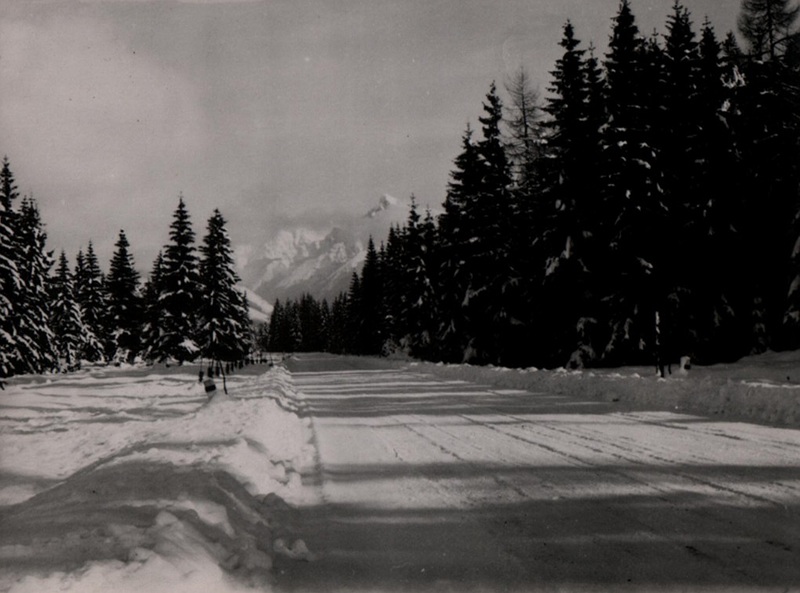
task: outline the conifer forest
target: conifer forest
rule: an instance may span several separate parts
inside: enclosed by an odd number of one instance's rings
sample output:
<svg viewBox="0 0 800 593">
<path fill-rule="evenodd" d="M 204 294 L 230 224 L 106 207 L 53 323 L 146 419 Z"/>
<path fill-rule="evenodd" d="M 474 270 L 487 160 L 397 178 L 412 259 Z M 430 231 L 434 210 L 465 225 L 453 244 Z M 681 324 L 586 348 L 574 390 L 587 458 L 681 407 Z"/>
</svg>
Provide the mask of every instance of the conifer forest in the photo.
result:
<svg viewBox="0 0 800 593">
<path fill-rule="evenodd" d="M 800 58 L 799 9 L 788 0 L 743 0 L 736 33 L 718 34 L 709 20 L 698 23 L 681 3 L 676 1 L 661 33 L 640 32 L 631 3 L 622 0 L 613 18 L 608 49 L 602 55 L 567 21 L 546 92 L 538 93 L 525 69 L 509 80 L 490 84 L 475 125 L 463 130 L 441 209 L 421 211 L 414 200 L 405 223 L 370 241 L 363 267 L 353 274 L 349 291 L 329 302 L 311 296 L 275 302 L 270 324 L 252 330 L 245 295 L 239 290 L 225 218 L 215 210 L 199 247 L 182 197 L 169 227 L 169 239 L 144 281 L 137 272 L 125 232 L 120 232 L 107 273 L 103 272 L 91 243 L 70 262 L 63 251 L 56 257 L 47 249 L 45 229 L 36 201 L 19 195 L 9 159 L 3 160 L 0 181 L 0 376 L 79 368 L 81 361 L 240 360 L 253 348 L 380 355 L 399 352 L 431 361 L 542 367 L 647 364 L 687 357 L 701 364 L 733 360 L 750 353 L 800 348 Z"/>
<path fill-rule="evenodd" d="M 0 378 L 19 374 L 78 370 L 82 363 L 130 363 L 136 360 L 185 362 L 202 357 L 219 365 L 241 361 L 250 353 L 251 329 L 245 293 L 239 292 L 225 220 L 217 209 L 208 221 L 207 231 L 199 248 L 195 248 L 195 235 L 182 197 L 169 228 L 169 242 L 159 254 L 146 282 L 141 284 L 124 230 L 120 231 L 107 274 L 102 272 L 92 244 L 77 253 L 73 269 L 62 250 L 54 265 L 52 254 L 45 249 L 46 237 L 36 203 L 25 197 L 17 210 L 12 206 L 19 197 L 7 158 L 0 174 L 2 182 L 0 227 L 3 237 L 0 264 L 3 291 L 0 297 L 3 347 L 0 351 Z"/>
<path fill-rule="evenodd" d="M 334 352 L 377 354 L 400 350 L 427 360 L 541 367 L 673 363 L 685 355 L 700 363 L 730 361 L 753 352 L 800 348 L 800 39 L 797 30 L 798 9 L 787 0 L 744 0 L 738 22 L 740 35 L 719 36 L 708 19 L 698 25 L 683 4 L 675 2 L 663 32 L 648 36 L 639 31 L 631 4 L 623 0 L 614 18 L 609 47 L 604 57 L 579 39 L 572 23 L 566 22 L 546 98 L 539 98 L 524 70 L 506 84 L 505 99 L 494 83 L 489 87 L 476 128 L 466 127 L 440 215 L 421 214 L 413 204 L 406 223 L 369 246 L 362 272 L 353 275 L 350 291 L 330 304 L 310 298 L 276 304 L 272 327 L 261 339 L 277 350 L 325 348 Z"/>
</svg>

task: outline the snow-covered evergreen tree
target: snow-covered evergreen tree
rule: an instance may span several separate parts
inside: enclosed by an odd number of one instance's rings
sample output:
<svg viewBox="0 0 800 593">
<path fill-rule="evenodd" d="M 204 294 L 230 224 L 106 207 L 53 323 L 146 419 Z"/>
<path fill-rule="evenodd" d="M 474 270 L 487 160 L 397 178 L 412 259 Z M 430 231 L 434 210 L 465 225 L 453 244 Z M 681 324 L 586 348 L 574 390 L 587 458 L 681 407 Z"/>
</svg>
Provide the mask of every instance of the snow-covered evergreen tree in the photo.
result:
<svg viewBox="0 0 800 593">
<path fill-rule="evenodd" d="M 108 327 L 111 337 L 111 347 L 107 354 L 108 358 L 117 362 L 133 362 L 141 350 L 142 303 L 139 288 L 139 275 L 134 266 L 133 258 L 129 251 L 130 246 L 124 231 L 120 231 L 112 257 L 106 282 L 106 292 L 108 300 Z"/>
<path fill-rule="evenodd" d="M 390 346 L 394 348 L 402 347 L 401 341 L 407 336 L 407 319 L 402 315 L 405 308 L 407 287 L 404 273 L 405 247 L 404 230 L 393 224 L 390 228 L 380 262 L 384 293 L 382 322 L 386 332 L 386 338 Z"/>
<path fill-rule="evenodd" d="M 286 350 L 282 340 L 282 331 L 284 320 L 284 312 L 283 305 L 280 299 L 276 299 L 269 321 L 268 342 L 268 347 L 271 352 L 281 352 Z"/>
<path fill-rule="evenodd" d="M 473 222 L 469 216 L 479 193 L 480 175 L 479 155 L 471 127 L 469 125 L 462 137 L 461 152 L 454 161 L 455 168 L 451 172 L 446 197 L 438 223 L 441 246 L 440 253 L 439 290 L 442 316 L 439 331 L 439 356 L 449 362 L 462 362 L 469 338 L 466 326 L 465 295 L 473 272 L 468 262 L 472 243 L 476 236 Z"/>
<path fill-rule="evenodd" d="M 80 309 L 74 297 L 73 280 L 65 253 L 62 251 L 59 258 L 55 275 L 52 279 L 50 288 L 51 296 L 51 322 L 61 369 L 65 371 L 72 371 L 80 368 L 84 329 L 81 319 Z"/>
<path fill-rule="evenodd" d="M 151 271 L 143 290 L 143 315 L 144 319 L 142 333 L 144 357 L 148 360 L 154 360 L 158 358 L 157 349 L 160 342 L 162 310 L 160 299 L 162 288 L 163 266 L 163 254 L 159 250 Z"/>
<path fill-rule="evenodd" d="M 383 293 L 378 255 L 372 237 L 368 241 L 367 250 L 360 280 L 359 303 L 359 313 L 361 317 L 360 331 L 357 338 L 357 349 L 360 354 L 376 355 L 381 353 L 385 337 L 382 320 L 383 304 Z"/>
<path fill-rule="evenodd" d="M 351 277 L 351 281 L 348 290 L 346 302 L 347 304 L 346 327 L 346 343 L 345 348 L 347 352 L 355 354 L 361 354 L 362 344 L 361 338 L 364 331 L 364 319 L 362 314 L 361 297 L 361 280 L 358 273 L 354 271 Z"/>
<path fill-rule="evenodd" d="M 202 300 L 200 278 L 194 244 L 195 236 L 191 226 L 189 214 L 181 196 L 170 227 L 170 241 L 164 249 L 162 283 L 162 288 L 159 300 L 162 312 L 161 333 L 152 353 L 160 360 L 172 358 L 180 362 L 193 360 L 200 354 L 197 342 L 198 310 Z"/>
<path fill-rule="evenodd" d="M 405 229 L 404 267 L 403 274 L 405 299 L 401 316 L 405 321 L 407 334 L 405 340 L 412 355 L 425 358 L 432 357 L 437 318 L 437 310 L 435 244 L 435 226 L 429 212 L 424 222 L 417 211 L 416 201 L 413 196 Z"/>
<path fill-rule="evenodd" d="M 511 167 L 506 155 L 501 132 L 504 107 L 493 82 L 483 104 L 483 115 L 478 118 L 482 128 L 482 137 L 475 146 L 476 163 L 473 171 L 468 172 L 475 184 L 470 190 L 471 195 L 465 195 L 459 216 L 463 225 L 459 230 L 460 239 L 454 255 L 463 261 L 463 272 L 458 273 L 464 280 L 453 287 L 462 292 L 459 296 L 464 321 L 466 344 L 462 352 L 462 360 L 481 362 L 492 360 L 499 356 L 505 343 L 504 337 L 512 320 L 512 313 L 509 307 L 509 294 L 519 280 L 514 258 L 518 250 L 519 238 L 515 224 L 518 213 L 512 189 Z M 452 265 L 451 256 L 444 253 L 448 267 Z"/>
<path fill-rule="evenodd" d="M 55 337 L 51 329 L 50 316 L 50 298 L 48 292 L 48 281 L 52 260 L 46 249 L 46 239 L 37 205 L 32 199 L 24 198 L 17 219 L 18 224 L 16 241 L 19 259 L 17 265 L 21 281 L 16 301 L 18 307 L 16 315 L 18 324 L 18 336 L 15 367 L 18 373 L 39 373 L 55 370 L 58 366 L 58 357 L 55 346 Z"/>
<path fill-rule="evenodd" d="M 335 298 L 331 306 L 330 318 L 326 339 L 326 351 L 338 354 L 346 353 L 347 343 L 348 315 L 347 296 L 343 293 Z"/>
<path fill-rule="evenodd" d="M 104 292 L 102 283 L 103 279 L 90 241 L 86 256 L 80 249 L 76 257 L 76 264 L 73 278 L 75 298 L 80 308 L 84 330 L 82 349 L 81 355 L 82 359 L 91 362 L 97 362 L 104 359 L 106 344 L 104 344 L 105 332 L 101 320 L 105 313 Z M 88 253 L 91 253 L 92 261 L 90 265 Z"/>
<path fill-rule="evenodd" d="M 198 343 L 202 356 L 217 361 L 232 361 L 241 359 L 247 351 L 247 336 L 249 323 L 244 327 L 241 314 L 242 300 L 236 285 L 239 280 L 235 272 L 230 240 L 225 227 L 225 221 L 219 210 L 215 210 L 208 222 L 207 231 L 200 249 L 202 256 L 199 264 L 202 295 L 199 311 Z"/>
<path fill-rule="evenodd" d="M 604 201 L 601 242 L 610 245 L 608 264 L 601 274 L 606 285 L 602 290 L 607 311 L 602 314 L 608 323 L 608 338 L 603 354 L 608 362 L 625 360 L 641 362 L 651 357 L 655 330 L 653 321 L 663 273 L 661 255 L 665 249 L 664 222 L 669 212 L 664 200 L 658 159 L 658 148 L 652 137 L 653 96 L 658 75 L 652 70 L 658 67 L 659 49 L 654 41 L 646 42 L 641 36 L 628 0 L 622 0 L 614 25 L 605 64 L 607 85 L 606 102 L 609 119 L 603 133 L 604 155 Z"/>
<path fill-rule="evenodd" d="M 18 337 L 16 323 L 17 295 L 22 284 L 17 266 L 16 239 L 16 222 L 13 201 L 18 195 L 7 156 L 3 161 L 2 171 L 0 171 L 0 379 L 15 374 L 14 363 Z"/>
<path fill-rule="evenodd" d="M 578 333 L 581 324 L 588 329 L 589 320 L 596 316 L 591 273 L 594 261 L 601 260 L 603 245 L 596 243 L 597 225 L 601 209 L 598 192 L 601 151 L 600 138 L 600 117 L 603 107 L 592 102 L 602 100 L 599 75 L 596 64 L 585 59 L 571 23 L 567 21 L 561 43 L 564 52 L 556 63 L 546 109 L 551 118 L 546 124 L 549 132 L 542 190 L 542 202 L 537 223 L 537 250 L 541 258 L 540 316 L 536 324 L 537 331 L 550 336 L 546 350 L 539 354 L 539 364 L 559 365 L 570 359 L 573 364 L 581 366 L 594 358 L 595 346 L 578 338 L 590 336 L 588 332 Z"/>
<path fill-rule="evenodd" d="M 739 30 L 746 43 L 746 53 L 740 67 L 743 83 L 736 88 L 736 93 L 731 100 L 733 111 L 739 115 L 734 120 L 738 149 L 741 155 L 742 189 L 748 197 L 747 214 L 742 221 L 744 242 L 748 248 L 743 255 L 748 284 L 743 290 L 751 289 L 752 301 L 750 312 L 753 351 L 760 352 L 771 346 L 778 347 L 800 342 L 800 337 L 789 326 L 783 336 L 779 326 L 787 313 L 797 306 L 793 296 L 787 307 L 785 277 L 792 282 L 796 273 L 791 267 L 790 257 L 795 240 L 790 226 L 798 207 L 798 187 L 800 183 L 800 63 L 800 7 L 790 0 L 744 0 L 739 21 Z M 789 272 L 783 278 L 771 271 L 789 266 Z"/>
</svg>

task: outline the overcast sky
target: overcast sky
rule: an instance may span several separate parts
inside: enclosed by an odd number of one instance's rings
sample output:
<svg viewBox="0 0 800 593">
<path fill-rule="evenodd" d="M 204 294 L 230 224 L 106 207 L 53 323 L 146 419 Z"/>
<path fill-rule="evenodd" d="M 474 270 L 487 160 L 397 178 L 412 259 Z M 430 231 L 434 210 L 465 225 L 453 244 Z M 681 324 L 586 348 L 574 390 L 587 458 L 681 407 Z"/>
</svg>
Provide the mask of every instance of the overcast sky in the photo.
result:
<svg viewBox="0 0 800 593">
<path fill-rule="evenodd" d="M 199 239 L 214 207 L 221 208 L 234 243 L 263 243 L 278 227 L 297 223 L 320 225 L 344 215 L 363 213 L 384 193 L 406 198 L 413 192 L 422 204 L 440 205 L 466 122 L 476 123 L 483 99 L 493 79 L 500 85 L 523 65 L 545 94 L 565 20 L 571 19 L 580 40 L 605 48 L 619 0 L 262 0 L 258 1 L 0 0 L 0 154 L 8 154 L 21 192 L 34 195 L 40 205 L 52 249 L 65 249 L 73 262 L 76 250 L 93 240 L 105 269 L 119 230 L 124 228 L 133 246 L 138 269 L 148 271 L 156 251 L 166 242 L 171 216 L 182 191 Z M 734 27 L 741 0 L 684 0 L 698 27 L 708 15 L 721 37 Z M 641 31 L 661 30 L 674 0 L 632 0 Z"/>
</svg>

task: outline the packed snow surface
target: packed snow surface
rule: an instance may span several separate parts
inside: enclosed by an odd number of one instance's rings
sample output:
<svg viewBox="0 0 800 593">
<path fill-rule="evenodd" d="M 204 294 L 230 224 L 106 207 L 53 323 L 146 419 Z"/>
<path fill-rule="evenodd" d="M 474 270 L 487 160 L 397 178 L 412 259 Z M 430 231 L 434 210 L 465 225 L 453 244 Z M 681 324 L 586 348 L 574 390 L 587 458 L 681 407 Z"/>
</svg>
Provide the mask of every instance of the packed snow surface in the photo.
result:
<svg viewBox="0 0 800 593">
<path fill-rule="evenodd" d="M 660 590 L 691 590 L 699 584 L 718 590 L 783 590 L 800 579 L 798 514 L 800 425 L 800 356 L 789 353 L 754 357 L 735 364 L 693 369 L 660 380 L 650 368 L 573 371 L 516 370 L 298 354 L 284 367 L 251 366 L 227 378 L 228 395 L 219 377 L 210 395 L 198 379 L 199 366 L 94 368 L 71 374 L 13 378 L 0 393 L 0 592 L 193 592 L 365 590 L 639 590 L 644 582 Z"/>
<path fill-rule="evenodd" d="M 0 401 L 0 591 L 21 592 L 78 591 L 216 592 L 269 587 L 274 554 L 288 547 L 290 554 L 299 546 L 281 525 L 280 508 L 303 501 L 299 471 L 314 459 L 308 425 L 298 415 L 288 372 L 281 368 L 253 367 L 227 378 L 228 396 L 219 377 L 211 398 L 198 380 L 199 365 L 174 368 L 125 369 L 105 368 L 70 375 L 17 378 L 7 385 Z"/>
<path fill-rule="evenodd" d="M 279 576 L 291 591 L 568 591 L 796 591 L 800 585 L 800 430 L 777 426 L 797 419 L 796 353 L 753 358 L 731 366 L 692 369 L 661 381 L 650 368 L 566 372 L 465 367 L 302 355 L 288 363 L 314 425 L 325 505 L 303 511 L 302 537 L 319 559 L 311 564 L 289 564 Z"/>
</svg>

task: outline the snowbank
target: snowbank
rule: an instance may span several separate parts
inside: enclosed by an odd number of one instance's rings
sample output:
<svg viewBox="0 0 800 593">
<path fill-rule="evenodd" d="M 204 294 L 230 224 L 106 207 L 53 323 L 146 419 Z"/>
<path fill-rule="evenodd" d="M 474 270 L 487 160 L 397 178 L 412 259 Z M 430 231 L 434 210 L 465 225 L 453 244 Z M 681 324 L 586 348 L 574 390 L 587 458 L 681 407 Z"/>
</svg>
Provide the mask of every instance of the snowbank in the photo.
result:
<svg viewBox="0 0 800 593">
<path fill-rule="evenodd" d="M 294 541 L 284 519 L 289 503 L 300 503 L 307 494 L 300 480 L 302 469 L 313 462 L 314 453 L 308 419 L 301 418 L 289 373 L 281 367 L 228 377 L 229 396 L 219 387 L 210 400 L 198 378 L 199 366 L 156 370 L 104 369 L 73 375 L 12 380 L 0 399 L 0 570 L 0 591 L 18 593 L 30 591 L 205 592 L 269 589 L 273 554 L 304 549 L 305 544 Z"/>
<path fill-rule="evenodd" d="M 736 363 L 693 368 L 683 375 L 673 368 L 673 374 L 664 379 L 656 377 L 654 368 L 637 367 L 572 371 L 562 369 L 551 371 L 533 369 L 515 370 L 503 368 L 423 363 L 411 363 L 411 367 L 444 377 L 493 385 L 509 388 L 569 395 L 618 403 L 623 406 L 676 410 L 705 415 L 785 426 L 800 426 L 800 351 L 779 353 L 770 353 L 746 358 Z"/>
</svg>

